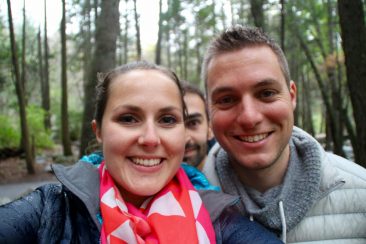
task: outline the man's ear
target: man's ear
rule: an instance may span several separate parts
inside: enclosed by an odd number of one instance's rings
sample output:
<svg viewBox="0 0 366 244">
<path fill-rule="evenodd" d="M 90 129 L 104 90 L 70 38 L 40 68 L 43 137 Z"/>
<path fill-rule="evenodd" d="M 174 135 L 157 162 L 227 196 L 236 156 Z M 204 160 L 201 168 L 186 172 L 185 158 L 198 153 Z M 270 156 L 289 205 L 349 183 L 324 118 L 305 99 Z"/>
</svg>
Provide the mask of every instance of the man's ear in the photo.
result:
<svg viewBox="0 0 366 244">
<path fill-rule="evenodd" d="M 95 135 L 98 142 L 100 143 L 102 142 L 101 135 L 101 130 L 97 124 L 96 120 L 92 120 L 91 124 L 92 128 L 93 131 Z"/>
<path fill-rule="evenodd" d="M 297 101 L 296 102 L 297 96 L 297 88 L 294 81 L 290 81 L 289 88 L 291 98 L 292 106 L 293 106 L 293 110 L 295 110 Z"/>
<path fill-rule="evenodd" d="M 208 140 L 210 140 L 214 138 L 214 134 L 213 133 L 210 124 L 208 127 Z"/>
</svg>

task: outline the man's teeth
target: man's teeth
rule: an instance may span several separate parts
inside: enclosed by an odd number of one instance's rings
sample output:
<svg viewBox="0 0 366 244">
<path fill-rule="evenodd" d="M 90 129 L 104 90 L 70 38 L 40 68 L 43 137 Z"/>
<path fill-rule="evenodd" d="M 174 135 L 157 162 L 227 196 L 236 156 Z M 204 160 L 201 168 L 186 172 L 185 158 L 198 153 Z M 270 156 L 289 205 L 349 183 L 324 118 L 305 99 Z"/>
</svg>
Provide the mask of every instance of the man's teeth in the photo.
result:
<svg viewBox="0 0 366 244">
<path fill-rule="evenodd" d="M 155 166 L 159 164 L 160 164 L 161 160 L 162 159 L 146 159 L 136 158 L 132 158 L 132 161 L 136 164 L 148 167 Z"/>
<path fill-rule="evenodd" d="M 262 140 L 268 136 L 270 134 L 266 133 L 263 133 L 265 134 L 260 134 L 253 136 L 240 136 L 239 139 L 246 142 L 257 142 Z"/>
</svg>

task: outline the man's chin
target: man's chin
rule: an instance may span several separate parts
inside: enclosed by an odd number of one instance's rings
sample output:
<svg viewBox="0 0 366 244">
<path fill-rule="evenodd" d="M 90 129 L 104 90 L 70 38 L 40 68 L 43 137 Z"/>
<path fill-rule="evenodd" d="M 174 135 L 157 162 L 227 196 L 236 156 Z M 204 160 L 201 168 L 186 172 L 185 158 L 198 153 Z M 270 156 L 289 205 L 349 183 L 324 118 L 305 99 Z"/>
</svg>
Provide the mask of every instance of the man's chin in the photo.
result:
<svg viewBox="0 0 366 244">
<path fill-rule="evenodd" d="M 191 158 L 184 158 L 183 161 L 184 162 L 194 167 L 197 167 L 199 163 L 198 163 L 190 157 Z"/>
<path fill-rule="evenodd" d="M 183 157 L 183 162 L 188 163 L 186 164 L 190 164 L 191 160 L 191 158 L 189 157 Z"/>
</svg>

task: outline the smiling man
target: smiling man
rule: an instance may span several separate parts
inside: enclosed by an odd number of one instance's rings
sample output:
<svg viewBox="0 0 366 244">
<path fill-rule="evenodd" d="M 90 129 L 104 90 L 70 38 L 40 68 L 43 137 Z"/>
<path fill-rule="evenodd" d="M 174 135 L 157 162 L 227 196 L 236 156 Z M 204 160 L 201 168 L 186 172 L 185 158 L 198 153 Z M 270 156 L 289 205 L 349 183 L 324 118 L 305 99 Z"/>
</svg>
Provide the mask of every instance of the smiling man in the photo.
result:
<svg viewBox="0 0 366 244">
<path fill-rule="evenodd" d="M 200 170 L 203 168 L 208 152 L 209 140 L 212 139 L 211 131 L 209 126 L 207 108 L 203 92 L 198 88 L 191 84 L 186 81 L 182 81 L 182 87 L 184 91 L 184 100 L 186 104 L 188 115 L 185 123 L 186 127 L 186 144 L 185 148 L 184 161 Z"/>
<path fill-rule="evenodd" d="M 218 143 L 210 152 L 203 169 L 212 184 L 219 186 L 228 194 L 240 196 L 241 202 L 239 211 L 277 233 L 285 243 L 311 242 L 316 243 L 327 241 L 331 243 L 366 243 L 366 170 L 358 165 L 345 159 L 324 151 L 320 144 L 306 132 L 294 126 L 294 112 L 296 105 L 296 85 L 290 78 L 288 65 L 285 57 L 279 46 L 259 29 L 240 26 L 236 26 L 225 31 L 210 44 L 205 57 L 202 74 L 205 82 L 212 130 Z"/>
</svg>

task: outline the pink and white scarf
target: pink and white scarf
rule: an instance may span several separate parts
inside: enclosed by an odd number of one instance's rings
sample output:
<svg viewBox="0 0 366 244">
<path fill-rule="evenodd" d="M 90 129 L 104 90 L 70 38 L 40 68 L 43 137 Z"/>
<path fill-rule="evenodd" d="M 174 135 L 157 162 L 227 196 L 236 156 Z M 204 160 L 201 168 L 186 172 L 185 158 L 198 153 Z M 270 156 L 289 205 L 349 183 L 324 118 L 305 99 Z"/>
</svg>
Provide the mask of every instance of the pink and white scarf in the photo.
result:
<svg viewBox="0 0 366 244">
<path fill-rule="evenodd" d="M 109 243 L 130 243 L 128 244 L 155 243 L 167 244 L 176 243 L 197 243 L 201 244 L 206 243 L 215 243 L 215 236 L 213 227 L 208 213 L 203 204 L 198 192 L 196 191 L 182 168 L 180 168 L 174 178 L 159 192 L 154 196 L 145 201 L 139 209 L 133 205 L 124 201 L 119 192 L 103 161 L 99 168 L 100 178 L 100 205 L 103 222 L 101 234 L 101 240 L 102 244 Z"/>
</svg>

